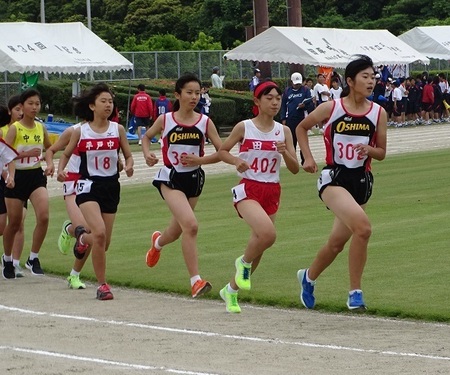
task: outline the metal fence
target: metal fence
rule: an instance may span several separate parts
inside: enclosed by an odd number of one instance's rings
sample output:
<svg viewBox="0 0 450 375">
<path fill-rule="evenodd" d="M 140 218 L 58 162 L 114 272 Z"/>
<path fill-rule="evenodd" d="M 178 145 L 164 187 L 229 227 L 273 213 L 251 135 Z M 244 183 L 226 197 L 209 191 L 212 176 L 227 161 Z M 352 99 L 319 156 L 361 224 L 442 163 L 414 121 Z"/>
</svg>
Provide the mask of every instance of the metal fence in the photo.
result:
<svg viewBox="0 0 450 375">
<path fill-rule="evenodd" d="M 91 75 L 47 74 L 48 79 L 68 79 L 75 80 L 79 78 L 88 80 L 92 78 L 97 81 L 112 81 L 128 79 L 138 80 L 149 79 L 176 79 L 185 72 L 195 72 L 201 80 L 209 81 L 214 66 L 219 67 L 221 75 L 226 75 L 225 86 L 227 79 L 250 79 L 253 75 L 254 63 L 247 61 L 230 61 L 223 58 L 227 50 L 215 50 L 213 51 L 160 51 L 138 52 L 122 52 L 123 56 L 133 63 L 134 68 L 132 72 L 119 71 L 115 72 L 96 72 Z M 0 103 L 5 103 L 5 99 L 20 91 L 20 75 L 16 73 L 12 74 L 5 72 L 0 80 Z M 427 66 L 420 64 L 411 64 L 410 70 L 449 70 L 449 62 L 432 59 L 431 64 Z M 282 63 L 271 63 L 272 78 L 280 78 L 288 80 L 290 73 L 288 64 Z M 305 76 L 315 76 L 316 68 L 312 66 L 305 66 Z"/>
</svg>

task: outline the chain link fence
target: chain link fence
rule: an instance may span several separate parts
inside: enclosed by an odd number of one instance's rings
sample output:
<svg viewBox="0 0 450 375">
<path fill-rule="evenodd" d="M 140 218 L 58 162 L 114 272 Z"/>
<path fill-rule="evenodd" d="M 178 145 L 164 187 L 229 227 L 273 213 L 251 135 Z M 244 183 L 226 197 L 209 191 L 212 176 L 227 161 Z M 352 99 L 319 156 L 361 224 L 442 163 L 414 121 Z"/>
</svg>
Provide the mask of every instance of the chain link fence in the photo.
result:
<svg viewBox="0 0 450 375">
<path fill-rule="evenodd" d="M 246 61 L 230 61 L 223 58 L 227 50 L 215 50 L 213 51 L 169 51 L 129 52 L 122 52 L 123 56 L 133 63 L 134 68 L 132 72 L 121 71 L 84 74 L 79 75 L 71 74 L 47 74 L 44 79 L 59 79 L 63 78 L 73 80 L 82 79 L 100 81 L 132 80 L 163 79 L 175 80 L 185 72 L 192 72 L 197 74 L 201 80 L 209 82 L 213 67 L 219 67 L 221 75 L 225 75 L 226 79 L 224 81 L 226 88 L 226 81 L 234 79 L 249 79 L 253 76 L 254 62 Z M 0 80 L 0 103 L 5 103 L 6 99 L 20 91 L 20 74 L 13 74 L 5 72 Z M 449 69 L 449 62 L 432 59 L 429 67 L 422 64 L 410 64 L 410 71 L 421 71 Z M 290 74 L 289 65 L 284 63 L 271 63 L 272 78 L 280 78 L 288 81 Z M 305 76 L 314 77 L 316 73 L 316 68 L 312 66 L 305 66 Z"/>
</svg>

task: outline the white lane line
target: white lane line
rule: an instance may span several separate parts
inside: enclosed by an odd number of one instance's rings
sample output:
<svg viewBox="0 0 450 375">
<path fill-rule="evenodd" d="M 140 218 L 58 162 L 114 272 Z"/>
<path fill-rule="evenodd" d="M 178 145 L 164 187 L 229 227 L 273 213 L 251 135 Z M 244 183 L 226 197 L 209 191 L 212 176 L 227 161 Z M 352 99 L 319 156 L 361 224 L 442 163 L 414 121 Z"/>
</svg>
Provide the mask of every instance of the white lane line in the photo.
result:
<svg viewBox="0 0 450 375">
<path fill-rule="evenodd" d="M 135 323 L 123 321 L 109 320 L 104 320 L 82 316 L 42 312 L 19 308 L 0 305 L 0 310 L 3 310 L 32 315 L 47 316 L 57 318 L 72 320 L 81 320 L 96 323 L 154 330 L 167 332 L 201 336 L 222 338 L 235 340 L 256 342 L 265 344 L 288 345 L 292 345 L 305 347 L 322 349 L 346 351 L 363 353 L 415 358 L 436 360 L 443 361 L 450 361 L 450 357 L 425 354 L 391 351 L 386 351 L 374 349 L 366 349 L 328 344 L 320 344 L 298 341 L 289 341 L 278 339 L 270 339 L 258 337 L 235 335 L 231 335 L 213 332 L 165 327 L 140 323 Z"/>
<path fill-rule="evenodd" d="M 0 350 L 18 352 L 42 356 L 54 357 L 59 358 L 99 364 L 129 368 L 135 370 L 157 370 L 166 372 L 171 373 L 187 375 L 217 375 L 219 374 L 190 371 L 187 371 L 175 369 L 167 368 L 163 366 L 159 367 L 156 366 L 142 365 L 108 360 L 97 358 L 86 357 L 71 355 L 60 353 L 41 350 L 37 350 L 33 349 L 8 346 L 0 346 Z"/>
</svg>

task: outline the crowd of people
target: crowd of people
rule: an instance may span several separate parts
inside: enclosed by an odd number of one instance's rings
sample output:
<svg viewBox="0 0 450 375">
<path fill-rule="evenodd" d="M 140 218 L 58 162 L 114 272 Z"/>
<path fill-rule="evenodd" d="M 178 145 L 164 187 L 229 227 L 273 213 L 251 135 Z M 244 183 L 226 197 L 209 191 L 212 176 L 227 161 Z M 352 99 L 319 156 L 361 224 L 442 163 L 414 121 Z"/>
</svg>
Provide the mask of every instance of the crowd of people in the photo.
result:
<svg viewBox="0 0 450 375">
<path fill-rule="evenodd" d="M 302 168 L 309 173 L 319 172 L 309 146 L 308 134 L 316 126 L 323 135 L 326 146 L 326 165 L 320 173 L 317 185 L 319 197 L 335 216 L 331 233 L 309 267 L 300 268 L 297 274 L 300 290 L 300 302 L 308 309 L 315 308 L 315 282 L 342 251 L 346 243 L 350 242 L 348 263 L 350 279 L 347 307 L 351 310 L 365 310 L 362 281 L 372 227 L 365 210 L 372 193 L 374 179 L 371 169 L 371 160 L 384 160 L 386 152 L 389 111 L 384 100 L 389 82 L 381 88 L 381 77 L 369 56 L 360 55 L 348 64 L 343 77 L 333 76 L 329 88 L 322 73 L 318 75 L 316 85 L 296 71 L 291 77 L 291 86 L 283 90 L 270 79 L 261 79 L 259 70 L 255 70 L 253 98 L 258 113 L 253 117 L 239 122 L 223 143 L 209 114 L 209 85 L 204 85 L 195 74 L 185 74 L 176 81 L 174 93 L 176 100 L 172 108 L 163 89 L 155 105 L 145 92 L 145 86 L 140 84 L 131 109 L 137 117 L 144 159 L 149 168 L 162 162 L 152 182 L 172 215 L 164 230 L 154 230 L 146 257 L 146 265 L 152 269 L 160 262 L 164 247 L 180 239 L 181 250 L 189 276 L 191 295 L 195 298 L 212 290 L 212 284 L 199 274 L 197 239 L 199 225 L 195 212 L 206 178 L 202 165 L 223 162 L 234 165 L 240 180 L 231 190 L 230 198 L 238 216 L 250 227 L 250 235 L 241 255 L 233 261 L 234 274 L 219 292 L 229 313 L 239 313 L 238 292 L 251 289 L 251 276 L 260 263 L 265 252 L 276 242 L 275 221 L 281 197 L 280 170 L 283 163 L 291 173 L 296 174 L 301 170 L 295 148 L 300 147 Z M 73 100 L 75 112 L 83 121 L 66 129 L 52 146 L 44 125 L 36 120 L 41 104 L 40 92 L 30 89 L 11 99 L 9 105 L 0 111 L 2 137 L 0 162 L 4 165 L 0 204 L 0 231 L 3 235 L 2 276 L 8 280 L 23 275 L 19 261 L 23 246 L 23 225 L 28 199 L 34 207 L 36 222 L 30 254 L 25 264 L 33 275 L 43 275 L 39 255 L 49 222 L 49 207 L 46 187 L 47 177 L 55 175 L 60 182 L 69 219 L 63 223 L 57 246 L 64 255 L 72 250 L 75 257 L 73 267 L 67 279 L 70 288 L 83 290 L 86 286 L 80 279 L 80 273 L 90 254 L 98 284 L 96 296 L 100 301 L 114 298 L 106 277 L 106 256 L 120 199 L 119 173 L 123 170 L 128 177 L 133 176 L 133 160 L 124 127 L 111 119 L 114 114 L 113 94 L 106 84 L 100 83 Z M 416 79 L 392 82 L 395 87 L 405 83 L 407 99 L 421 95 L 421 110 L 427 113 L 429 108 L 423 105 L 428 89 L 419 90 Z M 393 95 L 392 115 L 401 117 L 403 96 L 396 91 Z M 152 140 L 160 134 L 161 162 L 152 149 Z M 439 113 L 439 121 L 446 112 L 430 104 L 430 114 Z M 212 154 L 205 154 L 206 142 L 211 142 L 215 150 Z M 62 151 L 57 168 L 52 160 L 58 151 Z M 239 149 L 236 157 L 230 151 L 236 144 Z M 46 167 L 40 166 L 44 148 Z M 281 109 L 281 122 L 274 121 Z"/>
<path fill-rule="evenodd" d="M 446 122 L 450 121 L 449 105 L 450 103 L 450 92 L 448 82 L 444 73 L 440 73 L 432 78 L 426 71 L 415 77 L 403 77 L 395 79 L 385 75 L 380 71 L 376 76 L 377 81 L 373 96 L 373 101 L 384 107 L 388 114 L 389 120 L 388 125 L 398 127 L 423 124 L 428 125 L 435 123 Z"/>
</svg>

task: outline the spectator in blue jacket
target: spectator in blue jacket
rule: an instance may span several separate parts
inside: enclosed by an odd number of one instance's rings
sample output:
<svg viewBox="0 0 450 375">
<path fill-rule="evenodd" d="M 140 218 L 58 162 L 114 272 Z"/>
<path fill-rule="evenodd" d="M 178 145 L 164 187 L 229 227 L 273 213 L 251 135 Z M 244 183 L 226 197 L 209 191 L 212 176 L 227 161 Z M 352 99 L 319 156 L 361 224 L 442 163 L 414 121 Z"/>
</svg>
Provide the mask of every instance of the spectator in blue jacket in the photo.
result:
<svg viewBox="0 0 450 375">
<path fill-rule="evenodd" d="M 306 114 L 314 110 L 313 98 L 310 89 L 302 85 L 303 80 L 301 73 L 296 72 L 291 75 L 292 86 L 288 87 L 283 94 L 281 108 L 281 120 L 283 125 L 287 125 L 290 129 L 293 137 L 294 148 L 296 149 L 297 145 L 296 128 L 299 123 L 304 119 Z"/>
</svg>

